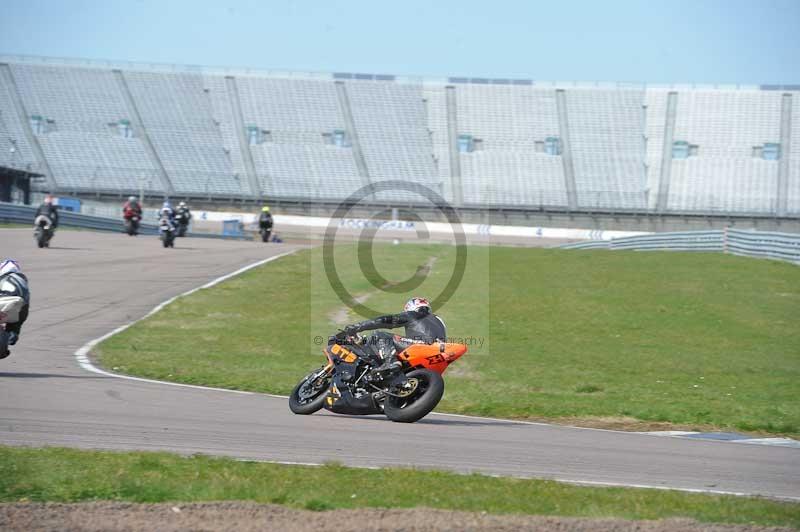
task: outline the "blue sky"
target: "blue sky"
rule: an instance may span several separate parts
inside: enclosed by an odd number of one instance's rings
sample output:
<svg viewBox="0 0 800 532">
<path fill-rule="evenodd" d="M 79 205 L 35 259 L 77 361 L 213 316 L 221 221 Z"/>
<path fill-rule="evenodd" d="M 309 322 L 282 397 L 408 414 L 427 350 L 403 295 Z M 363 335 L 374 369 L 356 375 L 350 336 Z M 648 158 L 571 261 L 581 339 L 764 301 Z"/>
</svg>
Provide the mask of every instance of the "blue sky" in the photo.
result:
<svg viewBox="0 0 800 532">
<path fill-rule="evenodd" d="M 800 83 L 800 0 L 680 0 L 662 1 L 608 0 L 604 1 L 414 0 L 399 1 L 297 0 L 212 2 L 200 0 L 0 0 L 0 53 L 276 69 L 431 75 L 454 75 L 527 78 L 543 80 L 586 80 L 717 83 Z"/>
</svg>

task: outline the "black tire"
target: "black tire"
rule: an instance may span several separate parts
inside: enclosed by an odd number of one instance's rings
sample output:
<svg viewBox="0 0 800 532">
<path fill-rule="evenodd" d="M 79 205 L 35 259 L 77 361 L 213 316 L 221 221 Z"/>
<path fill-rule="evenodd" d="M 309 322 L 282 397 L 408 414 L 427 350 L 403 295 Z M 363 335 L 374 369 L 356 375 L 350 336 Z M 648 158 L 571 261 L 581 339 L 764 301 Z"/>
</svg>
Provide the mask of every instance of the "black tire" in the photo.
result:
<svg viewBox="0 0 800 532">
<path fill-rule="evenodd" d="M 405 398 L 388 396 L 384 403 L 384 413 L 391 421 L 406 423 L 413 423 L 423 418 L 437 406 L 444 393 L 444 381 L 440 374 L 428 369 L 418 369 L 407 373 L 407 379 L 418 378 L 418 389 L 410 396 Z"/>
<path fill-rule="evenodd" d="M 322 408 L 326 397 L 331 378 L 330 376 L 324 379 L 324 385 L 320 386 L 316 393 L 309 398 L 300 398 L 300 390 L 317 371 L 316 371 L 301 380 L 292 391 L 289 397 L 289 406 L 291 411 L 296 414 L 303 415 L 309 415 L 314 413 Z"/>
<path fill-rule="evenodd" d="M 0 359 L 7 358 L 10 354 L 8 347 L 8 332 L 3 329 L 0 329 Z"/>
</svg>

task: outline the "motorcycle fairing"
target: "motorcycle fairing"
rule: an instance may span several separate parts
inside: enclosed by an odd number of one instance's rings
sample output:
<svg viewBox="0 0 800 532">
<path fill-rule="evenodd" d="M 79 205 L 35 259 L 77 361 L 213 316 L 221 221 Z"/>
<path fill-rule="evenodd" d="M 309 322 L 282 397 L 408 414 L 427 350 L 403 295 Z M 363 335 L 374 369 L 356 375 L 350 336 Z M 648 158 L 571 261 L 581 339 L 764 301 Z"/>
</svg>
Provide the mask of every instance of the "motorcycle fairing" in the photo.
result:
<svg viewBox="0 0 800 532">
<path fill-rule="evenodd" d="M 342 364 L 334 374 L 332 382 L 323 405 L 329 411 L 340 414 L 359 415 L 376 414 L 381 413 L 381 410 L 375 402 L 371 393 L 367 393 L 359 397 L 355 397 L 351 392 L 347 382 L 345 382 L 344 377 L 347 372 L 343 372 L 341 366 L 348 365 L 356 366 L 353 364 Z M 353 372 L 346 375 L 352 379 Z"/>
<path fill-rule="evenodd" d="M 415 368 L 426 368 L 435 371 L 439 373 L 443 373 L 451 363 L 467 352 L 467 346 L 462 344 L 438 342 L 431 344 L 413 344 L 407 347 L 405 350 L 398 354 L 398 358 Z"/>
<path fill-rule="evenodd" d="M 335 343 L 325 348 L 325 353 L 329 360 L 335 367 L 332 380 L 323 406 L 328 410 L 339 414 L 361 415 L 382 413 L 370 392 L 356 398 L 350 390 L 349 384 L 351 380 L 357 378 L 359 362 L 364 361 L 375 364 L 369 355 L 356 346 L 343 346 Z"/>
</svg>

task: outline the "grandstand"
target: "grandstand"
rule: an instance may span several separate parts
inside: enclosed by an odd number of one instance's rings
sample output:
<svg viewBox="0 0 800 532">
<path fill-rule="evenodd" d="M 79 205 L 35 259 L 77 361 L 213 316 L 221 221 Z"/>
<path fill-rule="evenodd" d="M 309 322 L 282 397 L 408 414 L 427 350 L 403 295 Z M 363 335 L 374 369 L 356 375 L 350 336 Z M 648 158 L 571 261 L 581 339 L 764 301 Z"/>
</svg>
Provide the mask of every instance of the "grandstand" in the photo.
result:
<svg viewBox="0 0 800 532">
<path fill-rule="evenodd" d="M 230 69 L 131 64 L 0 56 L 0 166 L 23 169 L 46 176 L 40 188 L 65 194 L 122 195 L 142 190 L 146 195 L 215 200 L 336 203 L 363 186 L 389 179 L 420 183 L 440 193 L 449 202 L 462 208 L 531 211 L 727 215 L 797 218 L 800 212 L 800 86 L 756 86 L 716 87 L 570 83 L 478 78 L 427 79 L 386 75 L 238 71 Z M 371 198 L 379 204 L 410 204 L 420 200 L 409 193 L 389 190 Z"/>
</svg>

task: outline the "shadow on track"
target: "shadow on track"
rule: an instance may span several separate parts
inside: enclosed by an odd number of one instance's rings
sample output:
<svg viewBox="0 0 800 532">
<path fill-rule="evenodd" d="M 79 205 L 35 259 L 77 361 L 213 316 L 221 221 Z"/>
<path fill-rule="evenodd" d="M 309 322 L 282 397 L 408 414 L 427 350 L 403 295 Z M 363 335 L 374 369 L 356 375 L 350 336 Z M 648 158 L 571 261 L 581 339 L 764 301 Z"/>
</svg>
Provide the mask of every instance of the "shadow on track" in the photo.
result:
<svg viewBox="0 0 800 532">
<path fill-rule="evenodd" d="M 88 251 L 92 251 L 95 249 L 93 248 L 79 248 L 73 247 L 53 246 L 49 246 L 48 249 L 55 250 L 69 250 Z"/>
<path fill-rule="evenodd" d="M 424 418 L 414 423 L 414 425 L 436 425 L 459 426 L 496 426 L 523 425 L 512 420 L 472 420 L 460 418 L 461 419 L 446 419 Z M 330 414 L 326 417 L 333 418 L 343 418 L 370 421 L 376 421 L 390 423 L 394 423 L 384 416 L 378 415 L 359 416 L 355 415 Z"/>
<path fill-rule="evenodd" d="M 518 425 L 523 426 L 522 424 L 509 420 L 478 420 L 456 419 L 442 419 L 424 418 L 421 420 L 416 422 L 416 424 L 442 425 L 455 426 L 501 426 Z"/>
</svg>

